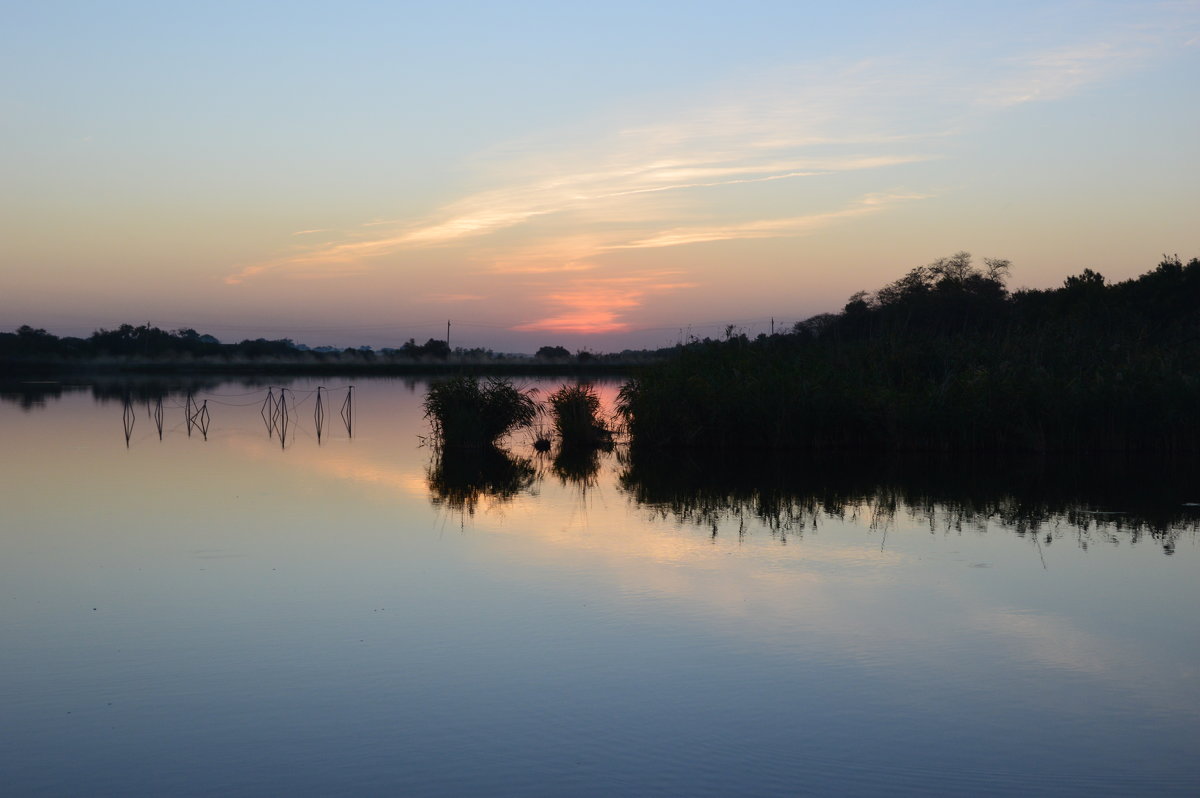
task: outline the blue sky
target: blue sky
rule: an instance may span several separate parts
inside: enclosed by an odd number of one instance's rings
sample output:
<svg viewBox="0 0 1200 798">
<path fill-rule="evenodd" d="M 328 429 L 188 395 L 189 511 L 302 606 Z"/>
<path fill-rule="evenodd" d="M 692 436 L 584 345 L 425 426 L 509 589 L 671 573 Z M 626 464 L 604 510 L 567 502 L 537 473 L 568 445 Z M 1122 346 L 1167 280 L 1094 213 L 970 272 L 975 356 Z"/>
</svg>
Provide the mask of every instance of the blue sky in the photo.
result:
<svg viewBox="0 0 1200 798">
<path fill-rule="evenodd" d="M 447 317 L 459 320 L 462 344 L 527 350 L 548 342 L 599 349 L 672 343 L 684 327 L 704 335 L 731 322 L 752 329 L 835 309 L 855 290 L 876 288 L 914 266 L 960 250 L 1014 260 L 1013 285 L 1047 286 L 1090 266 L 1117 280 L 1150 269 L 1163 252 L 1200 255 L 1195 177 L 1200 174 L 1200 3 L 1132 3 L 629 3 L 257 4 L 70 3 L 10 4 L 0 36 L 0 170 L 7 190 L 0 202 L 0 327 L 31 323 L 65 335 L 128 321 L 211 330 L 222 338 L 289 336 L 310 343 L 390 345 L 437 335 Z"/>
</svg>

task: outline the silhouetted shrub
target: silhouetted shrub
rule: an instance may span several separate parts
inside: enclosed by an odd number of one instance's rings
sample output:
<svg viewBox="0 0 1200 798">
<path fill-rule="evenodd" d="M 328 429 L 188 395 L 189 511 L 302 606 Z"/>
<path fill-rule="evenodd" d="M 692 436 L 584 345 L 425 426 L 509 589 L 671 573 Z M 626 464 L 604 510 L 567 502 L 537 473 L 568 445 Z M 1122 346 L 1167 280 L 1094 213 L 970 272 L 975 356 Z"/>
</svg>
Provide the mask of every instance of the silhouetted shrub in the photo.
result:
<svg viewBox="0 0 1200 798">
<path fill-rule="evenodd" d="M 502 437 L 518 429 L 530 426 L 540 410 L 533 398 L 534 389 L 523 391 L 517 389 L 508 380 L 491 378 L 482 383 L 477 378 L 462 376 L 432 385 L 424 401 L 425 417 L 430 420 L 435 437 L 441 444 L 451 446 L 477 446 L 492 445 Z"/>
<path fill-rule="evenodd" d="M 595 447 L 611 441 L 611 432 L 599 415 L 600 401 L 593 388 L 589 385 L 564 386 L 547 398 L 551 411 L 555 428 L 563 447 Z"/>
<path fill-rule="evenodd" d="M 572 354 L 565 347 L 559 346 L 543 346 L 538 349 L 535 355 L 535 358 L 549 360 L 569 360 Z"/>
<path fill-rule="evenodd" d="M 669 361 L 643 370 L 620 391 L 619 406 L 635 446 L 768 449 L 825 448 L 952 450 L 1111 450 L 1200 451 L 1200 360 L 1200 259 L 1184 264 L 1176 257 L 1166 257 L 1157 269 L 1139 278 L 1111 285 L 1089 270 L 1055 290 L 1007 292 L 1003 284 L 1008 262 L 991 260 L 976 270 L 965 252 L 916 269 L 873 295 L 861 292 L 851 297 L 842 314 L 827 314 L 796 325 L 792 334 L 751 340 L 735 335 L 682 346 Z"/>
</svg>

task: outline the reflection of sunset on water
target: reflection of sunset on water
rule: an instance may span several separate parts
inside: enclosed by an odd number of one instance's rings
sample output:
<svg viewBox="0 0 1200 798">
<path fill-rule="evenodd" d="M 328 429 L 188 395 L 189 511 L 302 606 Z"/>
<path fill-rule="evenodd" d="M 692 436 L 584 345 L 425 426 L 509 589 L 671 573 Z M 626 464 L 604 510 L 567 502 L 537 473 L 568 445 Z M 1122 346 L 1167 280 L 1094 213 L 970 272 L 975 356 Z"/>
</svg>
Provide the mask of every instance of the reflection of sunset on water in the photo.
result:
<svg viewBox="0 0 1200 798">
<path fill-rule="evenodd" d="M 1194 524 L 1175 533 L 1175 554 L 1164 556 L 1164 539 L 1125 525 L 1072 531 L 1059 514 L 1032 536 L 996 521 L 1019 501 L 905 505 L 900 487 L 863 493 L 858 480 L 840 487 L 832 460 L 801 472 L 676 460 L 674 472 L 619 447 L 564 471 L 519 435 L 508 443 L 514 459 L 531 467 L 514 482 L 468 471 L 465 483 L 438 484 L 437 450 L 421 445 L 423 382 L 362 379 L 356 386 L 354 435 L 332 424 L 318 444 L 309 405 L 297 400 L 283 445 L 250 400 L 220 397 L 254 388 L 213 387 L 209 436 L 188 435 L 171 397 L 162 441 L 141 405 L 126 449 L 121 404 L 70 391 L 25 411 L 13 400 L 0 401 L 0 425 L 24 459 L 0 462 L 0 497 L 6 510 L 0 578 L 16 600 L 2 619 L 10 664 L 4 705 L 23 731 L 5 745 L 31 752 L 43 739 L 76 745 L 75 729 L 112 764 L 129 762 L 101 731 L 112 725 L 149 746 L 174 734 L 180 690 L 202 702 L 185 713 L 190 729 L 219 731 L 216 756 L 233 761 L 250 739 L 242 730 L 247 706 L 265 730 L 314 756 L 355 762 L 358 729 L 397 744 L 383 766 L 389 780 L 449 748 L 496 756 L 492 733 L 472 737 L 462 726 L 502 729 L 534 751 L 563 734 L 639 755 L 681 756 L 734 724 L 796 784 L 811 776 L 811 767 L 769 747 L 782 737 L 834 735 L 828 758 L 849 738 L 903 746 L 901 731 L 929 723 L 907 758 L 920 763 L 931 738 L 938 742 L 936 783 L 945 783 L 948 755 L 963 773 L 986 765 L 991 753 L 1025 741 L 1053 751 L 1064 723 L 1090 748 L 1119 742 L 1152 759 L 1188 734 L 1200 709 L 1177 688 L 1193 657 L 1187 608 L 1196 594 Z M 297 722 L 340 725 L 337 734 L 313 747 L 291 732 Z M 961 751 L 934 731 L 943 724 L 971 731 L 972 745 Z M 669 734 L 641 734 L 640 708 L 669 724 Z M 612 414 L 618 382 L 596 382 L 605 415 Z M 1073 774 L 1076 769 L 1057 752 L 1038 767 Z M 523 382 L 544 397 L 569 379 Z M 832 766 L 841 784 L 858 765 Z M 301 398 L 314 386 L 297 380 L 289 390 Z M 970 505 L 993 514 L 971 522 Z M 1137 740 L 1122 733 L 1136 719 Z M 231 689 L 246 696 L 226 705 Z"/>
</svg>

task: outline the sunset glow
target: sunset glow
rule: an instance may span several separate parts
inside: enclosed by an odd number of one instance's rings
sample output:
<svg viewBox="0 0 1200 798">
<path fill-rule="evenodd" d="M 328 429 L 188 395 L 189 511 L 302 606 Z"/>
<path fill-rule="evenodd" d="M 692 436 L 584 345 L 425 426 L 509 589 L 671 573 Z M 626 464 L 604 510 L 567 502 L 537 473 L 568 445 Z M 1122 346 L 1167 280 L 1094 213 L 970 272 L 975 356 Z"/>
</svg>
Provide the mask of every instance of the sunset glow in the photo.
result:
<svg viewBox="0 0 1200 798">
<path fill-rule="evenodd" d="M 210 331 L 222 339 L 287 336 L 309 344 L 394 346 L 458 322 L 458 345 L 527 352 L 549 343 L 596 350 L 668 345 L 683 328 L 708 336 L 729 323 L 750 328 L 769 317 L 788 323 L 840 308 L 851 293 L 876 288 L 919 265 L 960 250 L 1013 260 L 1012 286 L 1047 287 L 1089 267 L 1117 280 L 1141 274 L 1165 252 L 1196 255 L 1200 206 L 1184 176 L 1199 173 L 1200 3 L 1089 2 L 970 5 L 853 3 L 833 9 L 802 4 L 610 6 L 603 15 L 552 4 L 502 11 L 486 4 L 422 13 L 368 2 L 347 10 L 218 4 L 204 11 L 82 4 L 12 9 L 3 36 L 3 198 L 0 326 L 30 324 L 73 336 L 129 321 Z"/>
</svg>

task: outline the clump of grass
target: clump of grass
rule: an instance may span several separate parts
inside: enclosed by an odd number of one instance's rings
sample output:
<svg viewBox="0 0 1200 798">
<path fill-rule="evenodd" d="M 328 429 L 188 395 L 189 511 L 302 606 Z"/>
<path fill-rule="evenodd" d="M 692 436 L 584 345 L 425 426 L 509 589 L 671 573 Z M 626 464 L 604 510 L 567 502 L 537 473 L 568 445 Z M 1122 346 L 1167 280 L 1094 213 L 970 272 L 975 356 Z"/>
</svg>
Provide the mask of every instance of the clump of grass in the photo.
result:
<svg viewBox="0 0 1200 798">
<path fill-rule="evenodd" d="M 482 383 L 474 377 L 461 376 L 432 385 L 424 401 L 425 417 L 430 421 L 435 439 L 443 446 L 490 446 L 514 431 L 531 426 L 540 410 L 533 396 L 536 389 L 520 390 L 504 379 L 491 378 Z"/>
<path fill-rule="evenodd" d="M 564 386 L 548 397 L 550 407 L 556 431 L 564 448 L 596 448 L 611 444 L 612 432 L 600 417 L 600 400 L 591 385 Z"/>
</svg>

